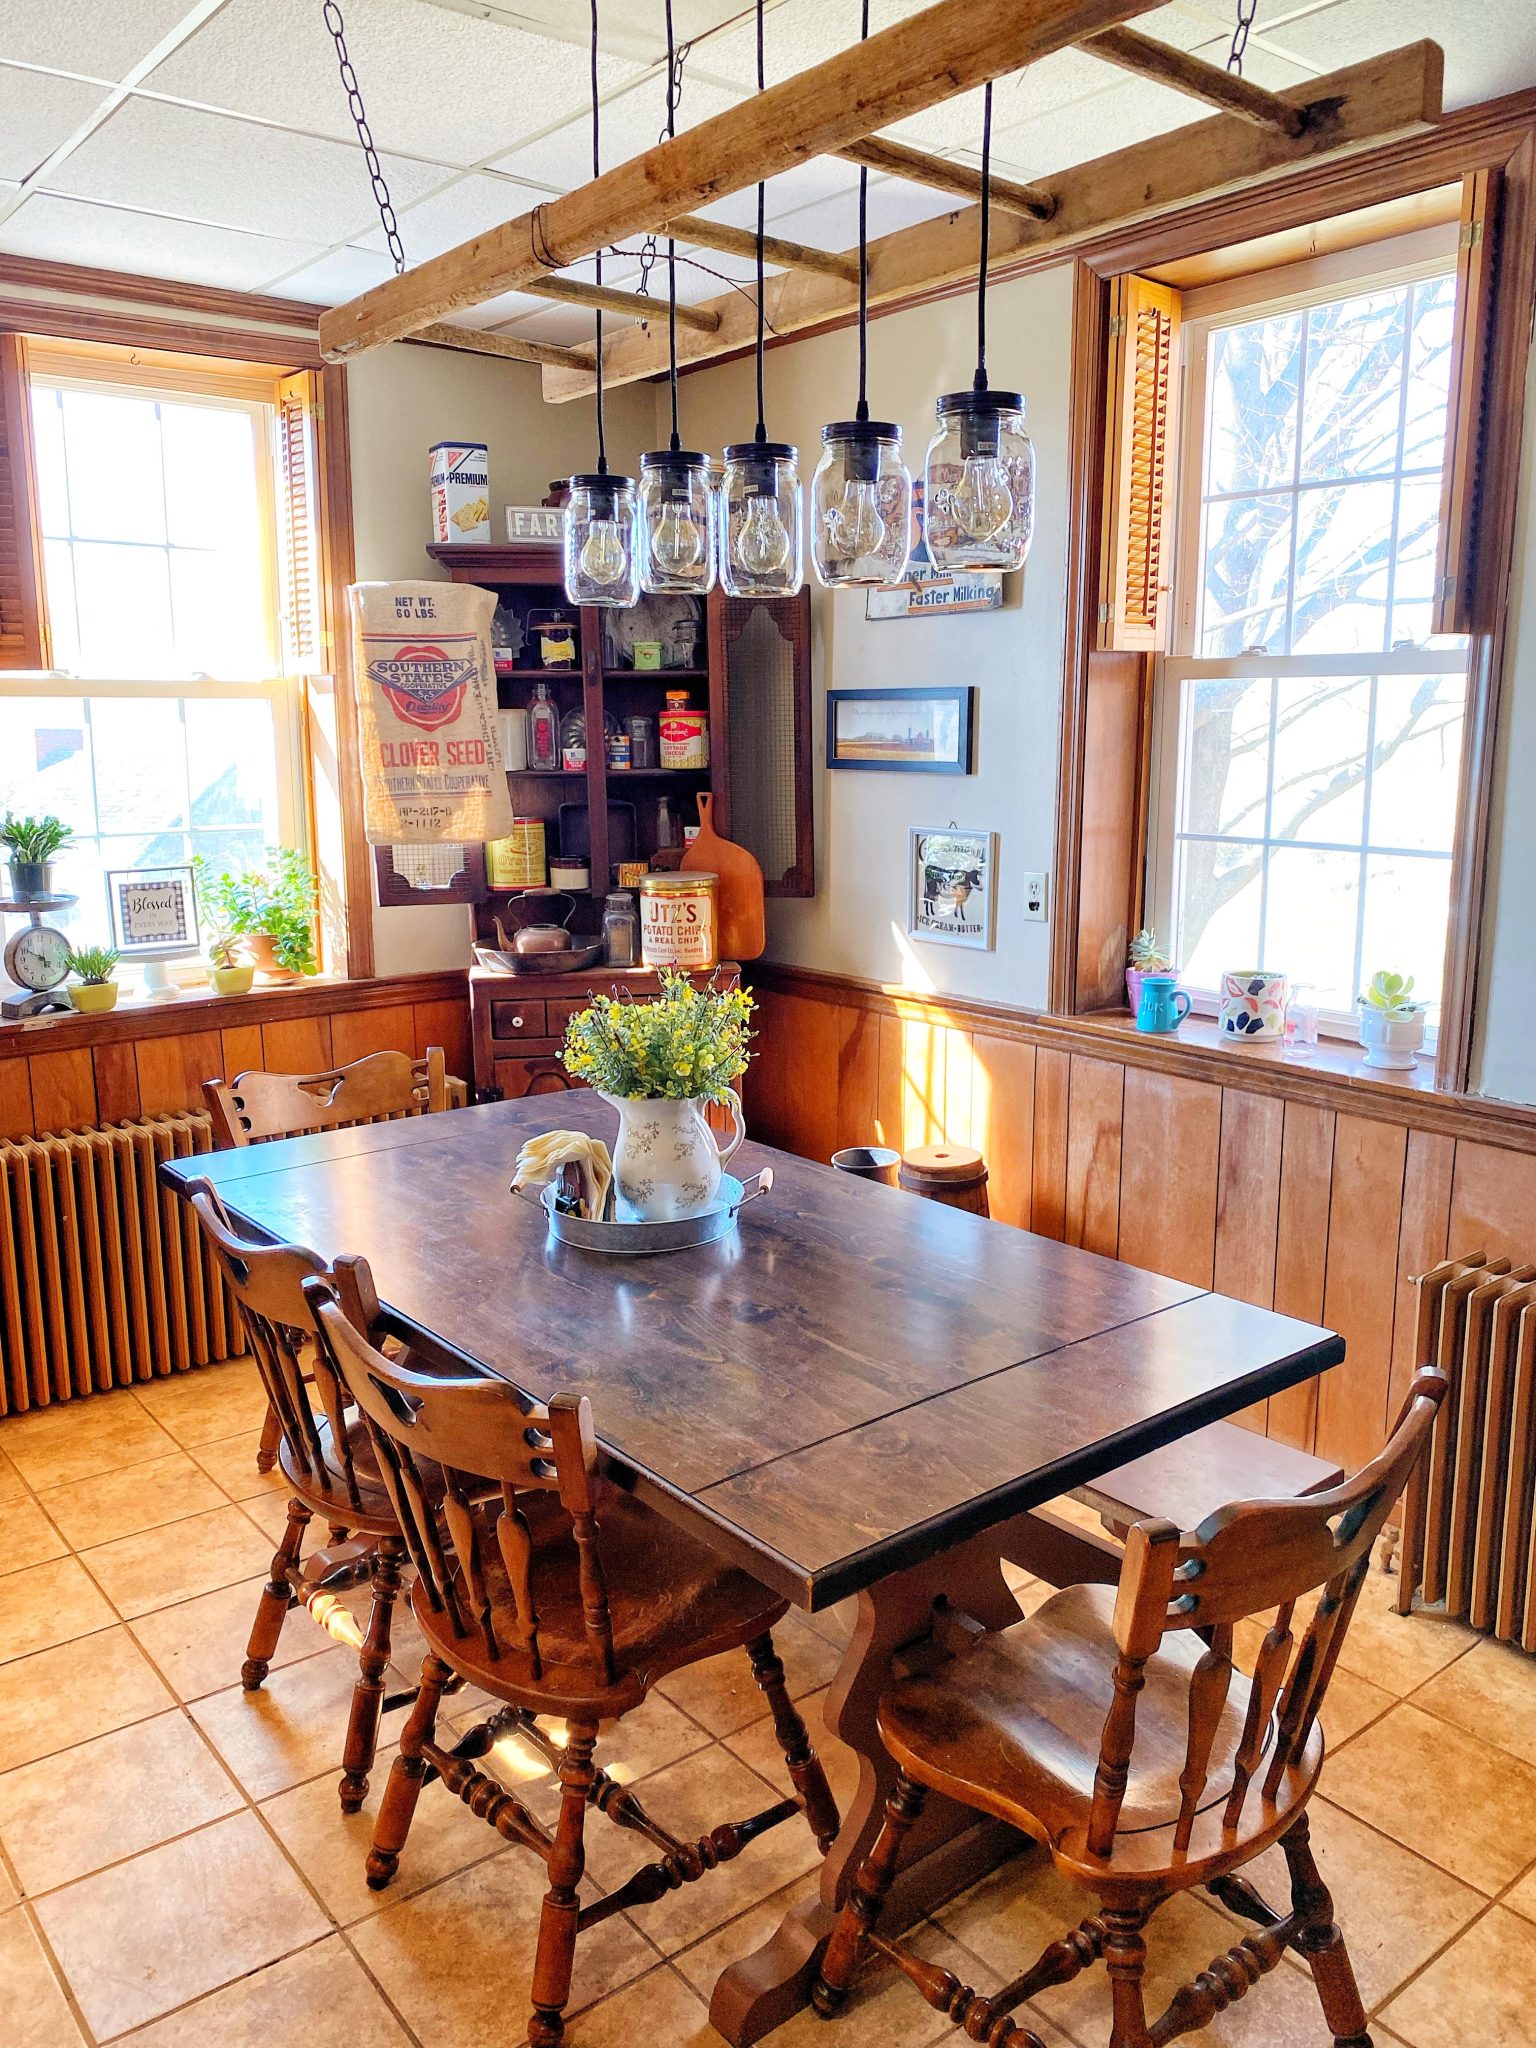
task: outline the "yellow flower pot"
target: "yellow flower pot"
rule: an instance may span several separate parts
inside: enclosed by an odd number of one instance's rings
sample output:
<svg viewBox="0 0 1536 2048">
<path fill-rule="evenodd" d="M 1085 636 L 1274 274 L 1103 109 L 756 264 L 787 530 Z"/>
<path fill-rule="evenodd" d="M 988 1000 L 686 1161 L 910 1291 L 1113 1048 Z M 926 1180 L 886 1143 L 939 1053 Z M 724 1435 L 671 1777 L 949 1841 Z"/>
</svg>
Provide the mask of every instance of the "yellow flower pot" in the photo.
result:
<svg viewBox="0 0 1536 2048">
<path fill-rule="evenodd" d="M 209 969 L 214 989 L 221 995 L 236 995 L 251 992 L 256 970 L 254 964 L 227 966 L 214 966 Z"/>
<path fill-rule="evenodd" d="M 73 1009 L 84 1014 L 97 1014 L 109 1011 L 115 1006 L 118 996 L 118 985 L 114 980 L 102 983 L 76 983 L 69 986 L 68 993 Z"/>
</svg>

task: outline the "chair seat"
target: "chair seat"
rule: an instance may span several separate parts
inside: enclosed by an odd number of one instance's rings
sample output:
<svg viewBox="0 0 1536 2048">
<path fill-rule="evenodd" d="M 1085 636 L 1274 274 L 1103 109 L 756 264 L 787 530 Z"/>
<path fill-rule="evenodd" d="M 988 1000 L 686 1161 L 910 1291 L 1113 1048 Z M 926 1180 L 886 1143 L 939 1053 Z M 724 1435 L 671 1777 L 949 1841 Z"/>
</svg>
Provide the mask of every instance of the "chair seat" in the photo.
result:
<svg viewBox="0 0 1536 2048">
<path fill-rule="evenodd" d="M 1111 1702 L 1117 1651 L 1112 1629 L 1115 1587 L 1077 1585 L 1051 1596 L 1027 1621 L 981 1638 L 937 1673 L 901 1680 L 885 1692 L 878 1707 L 881 1732 L 890 1751 L 910 1776 L 1009 1822 L 1054 1847 L 1080 1847 L 1087 1828 L 1101 1737 Z M 1161 1861 L 1178 1815 L 1188 1733 L 1190 1677 L 1206 1645 L 1191 1632 L 1171 1633 L 1145 1667 L 1145 1686 L 1137 1702 L 1135 1743 L 1114 1854 L 1138 1862 Z M 1236 1672 L 1217 1727 L 1200 1812 L 1208 1815 L 1228 1796 L 1248 1698 L 1247 1677 Z M 1246 1833 L 1275 1819 L 1253 1793 L 1243 1813 Z"/>
<path fill-rule="evenodd" d="M 1221 1421 L 1193 1432 L 1158 1451 L 1134 1459 L 1077 1489 L 1075 1497 L 1093 1508 L 1110 1531 L 1122 1538 L 1136 1520 L 1166 1519 L 1185 1532 L 1196 1530 L 1209 1514 L 1233 1501 L 1295 1499 L 1336 1485 L 1345 1477 L 1340 1466 L 1237 1424 Z"/>
<path fill-rule="evenodd" d="M 293 1491 L 314 1513 L 363 1535 L 381 1536 L 397 1533 L 398 1522 L 382 1480 L 374 1446 L 361 1416 L 354 1410 L 348 1410 L 346 1436 L 360 1501 L 352 1501 L 328 1419 L 316 1415 L 324 1478 L 319 1479 L 295 1458 L 285 1436 L 279 1444 L 278 1465 Z"/>
<path fill-rule="evenodd" d="M 459 1570 L 453 1578 L 468 1632 L 457 1634 L 449 1614 L 432 1610 L 427 1582 L 418 1577 L 411 1596 L 419 1623 L 436 1650 L 467 1679 L 514 1705 L 565 1713 L 618 1714 L 641 1702 L 651 1684 L 671 1670 L 747 1644 L 774 1626 L 787 1610 L 786 1601 L 608 1481 L 598 1480 L 596 1504 L 613 1637 L 614 1673 L 611 1683 L 594 1664 L 584 1626 L 577 1551 L 570 1521 L 555 1494 L 529 1490 L 517 1496 L 533 1545 L 533 1580 L 538 1596 L 538 1664 L 519 1643 L 519 1623 L 510 1581 L 491 1527 L 500 1509 L 499 1496 L 475 1507 L 487 1603 L 499 1655 L 492 1654 Z"/>
</svg>

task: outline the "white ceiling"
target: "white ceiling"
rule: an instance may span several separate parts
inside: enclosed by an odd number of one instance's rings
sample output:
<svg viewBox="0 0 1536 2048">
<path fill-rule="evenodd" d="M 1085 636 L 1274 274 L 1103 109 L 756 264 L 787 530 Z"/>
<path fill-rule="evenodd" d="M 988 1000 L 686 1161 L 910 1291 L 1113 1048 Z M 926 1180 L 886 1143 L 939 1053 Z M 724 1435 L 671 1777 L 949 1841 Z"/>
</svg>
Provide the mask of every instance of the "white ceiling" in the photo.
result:
<svg viewBox="0 0 1536 2048">
<path fill-rule="evenodd" d="M 0 0 L 0 251 L 335 304 L 383 280 L 392 270 L 317 0 Z M 410 262 L 440 252 L 590 175 L 586 6 L 579 0 L 342 0 L 352 58 Z M 1531 0 L 1260 0 L 1246 74 L 1278 89 L 1417 37 L 1435 37 L 1446 49 L 1446 104 L 1455 107 L 1536 83 L 1536 4 Z M 1199 104 L 1070 50 L 997 84 L 993 158 L 1000 172 L 1031 179 L 1206 116 Z M 664 0 L 603 0 L 601 82 L 604 165 L 644 150 L 665 125 Z M 678 121 L 685 127 L 741 100 L 756 83 L 752 0 L 674 0 L 679 39 L 691 39 Z M 844 249 L 856 240 L 856 171 L 823 159 L 770 182 L 769 228 L 808 243 Z M 766 67 L 770 83 L 828 57 L 857 37 L 857 0 L 769 0 Z M 1224 63 L 1236 0 L 1169 0 L 1137 24 L 1172 43 Z M 949 100 L 888 132 L 900 139 L 974 164 L 979 148 L 980 94 Z M 590 314 L 512 293 L 462 320 L 547 340 L 585 340 Z M 870 179 L 870 230 L 877 235 L 945 210 L 952 202 L 906 182 Z M 747 263 L 695 250 L 679 269 L 680 295 L 704 299 L 751 275 Z M 751 225 L 756 195 L 746 191 L 709 210 L 733 224 Z M 632 245 L 607 261 L 608 279 L 634 289 L 640 273 Z M 873 0 L 873 29 L 917 11 L 928 0 Z"/>
</svg>

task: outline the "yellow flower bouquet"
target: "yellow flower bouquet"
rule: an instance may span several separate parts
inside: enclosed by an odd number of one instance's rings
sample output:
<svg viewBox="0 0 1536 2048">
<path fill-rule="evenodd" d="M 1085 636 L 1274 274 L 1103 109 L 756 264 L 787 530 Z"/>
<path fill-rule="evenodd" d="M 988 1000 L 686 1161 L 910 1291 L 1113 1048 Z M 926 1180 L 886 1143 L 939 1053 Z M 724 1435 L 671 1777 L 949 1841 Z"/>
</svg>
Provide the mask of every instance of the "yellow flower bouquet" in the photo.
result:
<svg viewBox="0 0 1536 2048">
<path fill-rule="evenodd" d="M 605 1096 L 630 1099 L 692 1099 L 724 1104 L 731 1084 L 744 1073 L 750 1056 L 752 997 L 742 989 L 696 988 L 685 975 L 663 968 L 660 995 L 654 999 L 600 996 L 569 1021 L 562 1057 L 567 1071 Z"/>
</svg>

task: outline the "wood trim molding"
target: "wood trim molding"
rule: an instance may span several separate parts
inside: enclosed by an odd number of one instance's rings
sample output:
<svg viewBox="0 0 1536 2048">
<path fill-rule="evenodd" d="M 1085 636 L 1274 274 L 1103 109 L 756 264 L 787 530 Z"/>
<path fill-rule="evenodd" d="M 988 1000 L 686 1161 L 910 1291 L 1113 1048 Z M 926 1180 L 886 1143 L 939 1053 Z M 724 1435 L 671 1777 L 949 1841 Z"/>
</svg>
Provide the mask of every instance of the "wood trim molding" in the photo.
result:
<svg viewBox="0 0 1536 2048">
<path fill-rule="evenodd" d="M 217 326 L 114 308 L 77 306 L 64 301 L 40 300 L 14 295 L 0 284 L 0 329 L 44 337 L 102 342 L 248 361 L 270 360 L 279 368 L 318 368 L 323 361 L 313 335 Z"/>
<path fill-rule="evenodd" d="M 1536 1155 L 1536 1108 L 1443 1091 L 1427 1083 L 1414 1087 L 1341 1056 L 1337 1065 L 1292 1062 L 1261 1046 L 1233 1047 L 1138 1033 L 1124 1012 L 1092 1018 L 1060 1017 L 955 995 L 932 995 L 790 965 L 760 960 L 744 971 L 743 981 L 774 993 L 942 1026 L 968 1028 L 1058 1054 L 1073 1054 L 1421 1130 Z"/>
<path fill-rule="evenodd" d="M 0 253 L 0 284 L 150 305 L 250 321 L 264 326 L 293 325 L 314 332 L 323 308 L 316 304 L 155 277 L 67 264 L 50 260 Z"/>
<path fill-rule="evenodd" d="M 62 1014 L 28 1022 L 0 1023 L 0 1061 L 183 1035 L 193 1032 L 228 1030 L 391 1006 L 468 1000 L 468 969 L 453 969 L 361 980 L 315 980 L 293 987 L 276 987 L 229 998 L 210 991 L 189 991 L 173 1003 L 125 1007 L 97 1016 Z"/>
<path fill-rule="evenodd" d="M 339 791 L 342 805 L 343 861 L 348 974 L 355 979 L 374 972 L 373 863 L 364 828 L 357 699 L 346 591 L 355 578 L 347 374 L 344 368 L 326 364 L 320 372 L 316 425 L 324 648 L 335 683 Z"/>
</svg>

